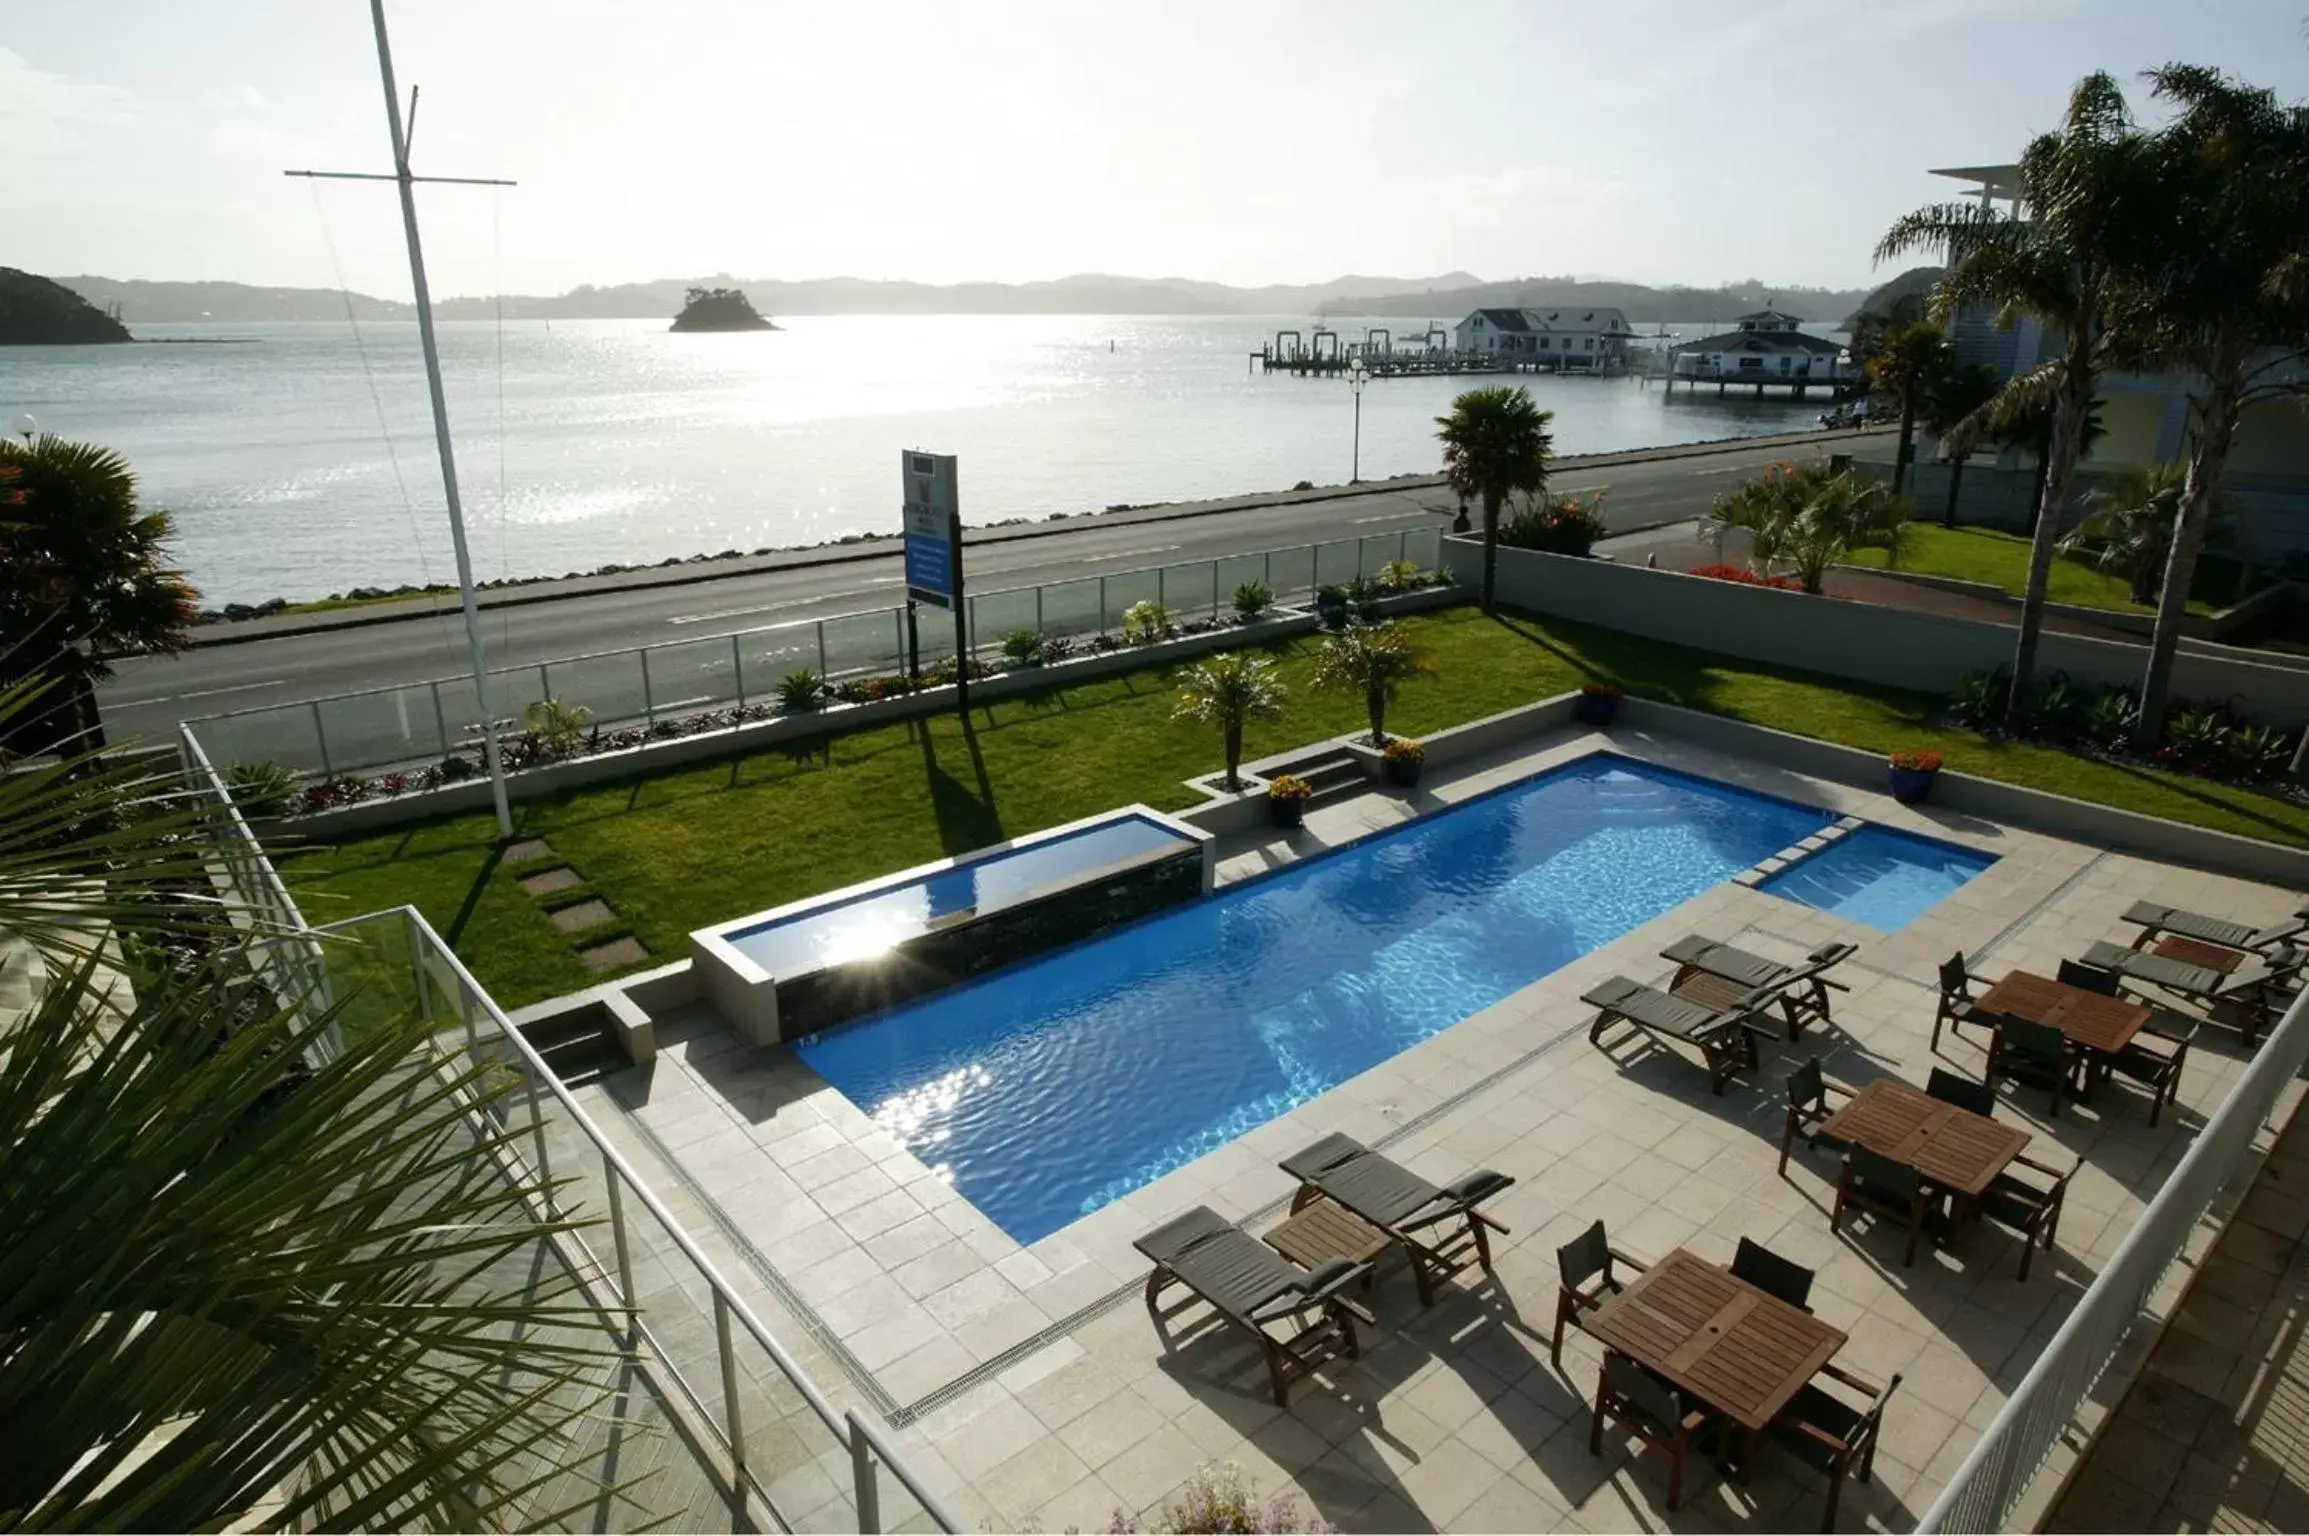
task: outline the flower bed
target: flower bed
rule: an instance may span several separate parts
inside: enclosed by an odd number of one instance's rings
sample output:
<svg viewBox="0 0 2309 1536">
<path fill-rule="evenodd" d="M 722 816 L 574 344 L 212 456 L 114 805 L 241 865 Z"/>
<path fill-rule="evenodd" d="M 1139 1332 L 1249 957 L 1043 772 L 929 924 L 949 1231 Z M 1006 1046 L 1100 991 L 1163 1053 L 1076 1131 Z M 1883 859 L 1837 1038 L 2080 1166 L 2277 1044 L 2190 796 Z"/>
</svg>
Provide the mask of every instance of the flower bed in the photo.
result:
<svg viewBox="0 0 2309 1536">
<path fill-rule="evenodd" d="M 1801 591 L 1801 584 L 1793 578 L 1763 575 L 1743 567 L 1726 564 L 1716 564 L 1691 569 L 1688 574 L 1705 578 L 1788 591 Z"/>
</svg>

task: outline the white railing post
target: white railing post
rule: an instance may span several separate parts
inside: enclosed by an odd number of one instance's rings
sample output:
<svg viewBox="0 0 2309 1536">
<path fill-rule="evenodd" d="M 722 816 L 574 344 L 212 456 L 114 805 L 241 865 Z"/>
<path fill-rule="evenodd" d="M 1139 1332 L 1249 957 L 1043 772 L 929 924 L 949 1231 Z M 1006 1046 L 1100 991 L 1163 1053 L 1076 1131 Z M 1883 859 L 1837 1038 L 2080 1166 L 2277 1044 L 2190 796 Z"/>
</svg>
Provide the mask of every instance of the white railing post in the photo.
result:
<svg viewBox="0 0 2309 1536">
<path fill-rule="evenodd" d="M 317 750 L 321 761 L 323 780 L 334 778 L 321 710 L 321 701 L 316 700 L 311 703 L 311 715 L 315 732 Z"/>
<path fill-rule="evenodd" d="M 853 1420 L 850 1426 L 850 1445 L 858 1532 L 863 1536 L 876 1536 L 881 1530 L 877 1472 L 872 1446 Z"/>
<path fill-rule="evenodd" d="M 432 681 L 427 684 L 431 695 L 440 743 L 440 753 L 443 760 L 452 755 L 453 749 L 438 681 Z"/>
<path fill-rule="evenodd" d="M 742 657 L 740 649 L 739 635 L 734 631 L 730 637 L 733 671 L 733 682 L 735 687 L 737 708 L 744 710 L 746 703 L 746 694 L 742 670 Z"/>
<path fill-rule="evenodd" d="M 624 1210 L 621 1182 L 615 1163 L 604 1149 L 602 1161 L 619 1281 L 619 1295 L 629 1312 L 625 1334 L 626 1348 L 633 1349 L 638 1342 L 640 1308 L 635 1289 L 630 1241 Z"/>
<path fill-rule="evenodd" d="M 719 1365 L 724 1389 L 725 1429 L 732 1460 L 732 1514 L 742 1518 L 745 1506 L 746 1464 L 737 1374 L 735 1369 L 728 1301 L 718 1287 L 713 1294 L 714 1318 Z"/>
<path fill-rule="evenodd" d="M 637 652 L 639 663 L 645 709 L 645 722 L 652 727 L 656 723 L 649 657 L 649 649 L 645 646 Z"/>
</svg>

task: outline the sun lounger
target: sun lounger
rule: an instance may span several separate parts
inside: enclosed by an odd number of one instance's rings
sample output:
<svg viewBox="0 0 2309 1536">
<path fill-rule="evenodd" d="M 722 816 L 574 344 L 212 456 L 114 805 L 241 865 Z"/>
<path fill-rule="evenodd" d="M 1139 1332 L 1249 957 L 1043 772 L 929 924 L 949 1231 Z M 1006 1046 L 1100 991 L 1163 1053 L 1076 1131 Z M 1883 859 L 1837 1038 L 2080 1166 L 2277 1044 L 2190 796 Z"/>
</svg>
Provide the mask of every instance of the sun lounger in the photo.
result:
<svg viewBox="0 0 2309 1536">
<path fill-rule="evenodd" d="M 1340 1258 L 1306 1271 L 1209 1208 L 1198 1205 L 1135 1241 L 1134 1246 L 1154 1264 L 1144 1293 L 1150 1316 L 1163 1320 L 1157 1299 L 1170 1284 L 1183 1284 L 1230 1323 L 1254 1336 L 1262 1348 L 1277 1404 L 1286 1407 L 1291 1375 L 1309 1373 L 1337 1354 L 1360 1355 L 1353 1320 L 1376 1323 L 1371 1313 L 1343 1292 L 1366 1276 L 1371 1266 Z M 1275 1331 L 1286 1323 L 1293 1325 L 1289 1334 Z"/>
<path fill-rule="evenodd" d="M 2249 952 L 2262 953 L 2309 936 L 2309 902 L 2296 909 L 2291 919 L 2259 928 L 2145 900 L 2133 903 L 2120 919 L 2142 929 L 2131 947 L 2144 948 L 2161 935 L 2171 934 Z"/>
<path fill-rule="evenodd" d="M 1777 1032 L 1757 1020 L 1771 1007 L 1777 994 L 1772 988 L 1751 989 L 1721 1008 L 1616 976 L 1585 993 L 1581 1001 L 1600 1010 L 1588 1031 L 1591 1044 L 1609 1050 L 1604 1034 L 1610 1025 L 1623 1021 L 1648 1034 L 1688 1045 L 1702 1052 L 1714 1094 L 1722 1095 L 1726 1081 L 1742 1066 L 1758 1067 L 1757 1037 L 1776 1038 Z"/>
<path fill-rule="evenodd" d="M 1828 990 L 1850 990 L 1842 984 L 1828 979 L 1825 973 L 1855 953 L 1858 946 L 1844 942 L 1831 943 L 1811 952 L 1801 965 L 1791 966 L 1696 934 L 1685 937 L 1661 952 L 1662 958 L 1677 962 L 1683 969 L 1677 978 L 1680 983 L 1691 971 L 1716 976 L 1749 988 L 1775 990 L 1788 1025 L 1788 1039 L 1797 1040 L 1805 1023 L 1815 1019 L 1825 1022 L 1831 1019 Z"/>
<path fill-rule="evenodd" d="M 1443 1186 L 1436 1185 L 1342 1133 L 1325 1136 L 1279 1164 L 1283 1170 L 1301 1182 L 1293 1203 L 1294 1211 L 1326 1196 L 1404 1246 L 1423 1305 L 1433 1301 L 1436 1284 L 1474 1263 L 1492 1270 L 1489 1231 L 1505 1235 L 1508 1229 L 1476 1208 L 1516 1182 L 1512 1177 L 1485 1168 Z"/>
<path fill-rule="evenodd" d="M 2223 1003 L 2233 1008 L 2248 1047 L 2256 1046 L 2275 1005 L 2290 997 L 2299 984 L 2301 970 L 2309 951 L 2283 947 L 2266 956 L 2248 955 L 2236 969 L 2229 972 L 2099 940 L 2082 957 L 2083 963 L 2117 973 L 2128 982 L 2153 986 L 2202 1005 L 2208 1012 Z"/>
</svg>

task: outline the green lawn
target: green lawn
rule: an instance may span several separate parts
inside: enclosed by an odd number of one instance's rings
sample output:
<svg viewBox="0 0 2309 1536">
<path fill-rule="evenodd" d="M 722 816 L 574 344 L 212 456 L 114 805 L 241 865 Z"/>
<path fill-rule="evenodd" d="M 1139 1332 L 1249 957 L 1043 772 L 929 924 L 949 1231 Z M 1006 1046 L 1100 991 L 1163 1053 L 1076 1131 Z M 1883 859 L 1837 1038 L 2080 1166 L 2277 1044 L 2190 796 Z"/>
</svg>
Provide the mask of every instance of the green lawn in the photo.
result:
<svg viewBox="0 0 2309 1536">
<path fill-rule="evenodd" d="M 1977 527 L 1946 529 L 1935 523 L 1911 522 L 1898 565 L 1901 570 L 1991 584 L 2018 598 L 2025 588 L 2030 541 L 2021 535 Z M 2132 603 L 2129 583 L 2124 578 L 2103 572 L 2082 560 L 2055 558 L 2048 580 L 2048 599 L 2058 603 L 2151 615 L 2155 609 Z M 2235 583 L 2233 574 L 2201 570 L 2188 611 L 2206 616 L 2243 596 L 2219 589 Z M 1869 568 L 1886 568 L 1886 552 L 1869 548 L 1848 554 L 1844 563 Z"/>
<path fill-rule="evenodd" d="M 1171 720 L 1171 686 L 1152 669 L 993 703 L 974 712 L 969 733 L 950 715 L 634 780 L 515 808 L 523 836 L 544 835 L 588 882 L 622 917 L 600 936 L 630 930 L 661 960 L 685 957 L 687 932 L 803 896 L 1136 801 L 1174 810 L 1195 801 L 1180 781 L 1219 766 L 1216 732 Z M 1988 744 L 1970 733 L 1932 726 L 1940 700 L 1756 666 L 1604 630 L 1521 618 L 1492 623 L 1464 606 L 1403 620 L 1425 643 L 1439 675 L 1408 686 L 1389 726 L 1416 735 L 1560 692 L 1593 675 L 1621 681 L 1631 693 L 1873 750 L 1934 746 L 1954 769 L 2246 835 L 2309 844 L 2309 808 L 2197 779 L 2109 765 L 2034 746 Z M 507 1008 L 589 983 L 567 940 L 496 859 L 493 820 L 485 812 L 302 852 L 283 866 L 313 923 L 403 903 L 415 903 Z M 1360 727 L 1360 701 L 1307 690 L 1311 640 L 1274 647 L 1292 694 L 1287 717 L 1252 725 L 1245 748 L 1251 758 Z"/>
</svg>

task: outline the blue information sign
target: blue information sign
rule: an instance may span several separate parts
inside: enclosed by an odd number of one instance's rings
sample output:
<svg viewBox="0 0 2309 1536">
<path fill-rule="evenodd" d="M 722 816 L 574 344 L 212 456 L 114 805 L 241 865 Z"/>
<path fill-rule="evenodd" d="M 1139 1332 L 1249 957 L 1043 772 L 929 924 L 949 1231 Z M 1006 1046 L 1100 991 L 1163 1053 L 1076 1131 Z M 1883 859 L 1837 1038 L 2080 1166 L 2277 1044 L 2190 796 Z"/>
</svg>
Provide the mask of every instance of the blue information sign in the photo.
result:
<svg viewBox="0 0 2309 1536">
<path fill-rule="evenodd" d="M 910 451 L 902 455 L 903 517 L 905 578 L 910 599 L 950 607 L 956 606 L 958 563 L 954 546 L 959 537 L 956 461 L 953 456 Z"/>
<path fill-rule="evenodd" d="M 904 559 L 905 581 L 910 593 L 916 597 L 942 601 L 950 600 L 952 595 L 951 545 L 946 539 L 909 531 L 904 536 Z"/>
</svg>

